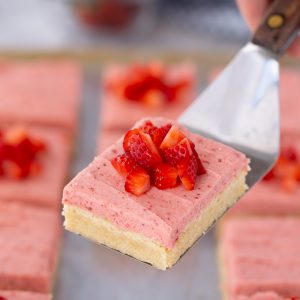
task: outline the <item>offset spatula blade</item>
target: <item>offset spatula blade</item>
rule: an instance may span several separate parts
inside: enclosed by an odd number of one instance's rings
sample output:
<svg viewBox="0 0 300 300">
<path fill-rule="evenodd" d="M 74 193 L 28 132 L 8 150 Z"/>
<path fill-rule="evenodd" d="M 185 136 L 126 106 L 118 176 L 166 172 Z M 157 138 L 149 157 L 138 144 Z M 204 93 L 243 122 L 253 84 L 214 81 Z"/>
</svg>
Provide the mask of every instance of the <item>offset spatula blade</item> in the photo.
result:
<svg viewBox="0 0 300 300">
<path fill-rule="evenodd" d="M 252 43 L 246 44 L 221 74 L 187 110 L 180 116 L 179 121 L 194 131 L 229 145 L 245 153 L 251 160 L 251 166 L 252 170 L 248 176 L 247 181 L 249 188 L 262 177 L 273 165 L 278 157 L 280 132 L 279 115 L 279 69 L 278 58 L 295 38 L 300 29 L 300 0 L 274 0 L 264 19 L 252 38 Z"/>
<path fill-rule="evenodd" d="M 249 185 L 254 184 L 260 177 L 264 175 L 277 159 L 279 144 L 279 65 L 275 55 L 259 46 L 250 43 L 243 47 L 233 60 L 217 78 L 194 102 L 180 117 L 179 121 L 194 131 L 234 147 L 244 152 L 252 161 L 252 166 L 253 172 L 248 180 Z"/>
</svg>

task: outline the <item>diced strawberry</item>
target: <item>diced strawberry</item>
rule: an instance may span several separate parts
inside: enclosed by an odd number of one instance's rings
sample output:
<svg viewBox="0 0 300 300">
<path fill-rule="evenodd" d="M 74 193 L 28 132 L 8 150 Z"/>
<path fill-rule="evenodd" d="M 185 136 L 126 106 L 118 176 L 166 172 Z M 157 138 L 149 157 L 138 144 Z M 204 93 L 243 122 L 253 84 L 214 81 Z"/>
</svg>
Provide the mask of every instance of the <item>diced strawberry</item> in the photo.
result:
<svg viewBox="0 0 300 300">
<path fill-rule="evenodd" d="M 296 151 L 292 146 L 289 146 L 281 150 L 281 156 L 285 159 L 292 162 L 296 162 L 298 159 L 298 155 Z"/>
<path fill-rule="evenodd" d="M 192 155 L 177 164 L 177 168 L 179 177 L 182 183 L 186 190 L 193 190 L 195 186 L 196 179 L 198 167 L 198 164 L 196 159 L 194 155 Z"/>
<path fill-rule="evenodd" d="M 275 178 L 275 174 L 274 169 L 273 167 L 263 178 L 264 181 L 269 181 Z"/>
<path fill-rule="evenodd" d="M 140 129 L 136 129 L 128 132 L 125 137 L 123 142 L 124 150 L 130 153 L 135 162 L 141 166 L 147 169 L 151 169 L 152 168 L 162 161 L 159 153 L 149 134 L 145 133 Z"/>
<path fill-rule="evenodd" d="M 168 124 L 164 126 L 159 128 L 156 128 L 150 132 L 150 135 L 155 145 L 159 148 L 161 144 L 168 132 L 172 126 L 171 124 Z"/>
<path fill-rule="evenodd" d="M 154 170 L 154 185 L 159 189 L 163 189 L 172 188 L 176 186 L 177 184 L 178 173 L 176 169 L 170 165 L 165 163 L 160 163 Z"/>
<path fill-rule="evenodd" d="M 153 123 L 152 122 L 148 120 L 149 121 L 145 121 L 145 123 L 140 127 L 139 128 L 141 129 L 146 133 L 150 134 L 153 130 L 157 129 L 157 127 L 153 125 Z"/>
<path fill-rule="evenodd" d="M 177 144 L 169 148 L 164 149 L 163 152 L 165 158 L 167 162 L 174 166 L 175 166 L 181 161 L 193 155 L 192 148 L 191 148 L 189 140 L 186 138 L 185 138 L 182 140 Z"/>
<path fill-rule="evenodd" d="M 15 127 L 6 132 L 4 140 L 5 140 L 5 143 L 7 143 L 11 145 L 16 145 L 18 144 L 27 138 L 27 134 L 24 128 L 20 127 Z"/>
<path fill-rule="evenodd" d="M 177 144 L 183 139 L 185 138 L 185 136 L 176 125 L 173 125 L 168 132 L 161 144 L 160 147 L 163 150 L 167 148 L 169 148 Z"/>
<path fill-rule="evenodd" d="M 134 129 L 130 130 L 125 134 L 123 142 L 123 149 L 127 152 L 131 151 L 130 150 L 130 146 L 131 148 L 130 143 L 132 142 L 132 138 L 139 134 L 140 130 L 141 129 Z"/>
<path fill-rule="evenodd" d="M 195 144 L 190 140 L 189 139 L 191 147 L 191 148 L 194 155 L 197 161 L 198 166 L 197 175 L 201 175 L 206 174 L 206 171 L 203 165 L 195 148 Z"/>
<path fill-rule="evenodd" d="M 282 179 L 281 184 L 282 188 L 287 192 L 293 192 L 296 188 L 298 183 L 296 178 L 293 176 L 286 176 L 286 177 Z"/>
<path fill-rule="evenodd" d="M 130 172 L 128 174 L 126 178 L 125 185 L 125 189 L 126 191 L 135 195 L 138 196 L 142 194 L 147 192 L 150 188 L 150 177 L 148 173 L 142 168 L 138 166 L 137 166 Z"/>
<path fill-rule="evenodd" d="M 166 98 L 165 94 L 161 91 L 156 89 L 151 89 L 146 92 L 142 98 L 143 103 L 148 107 L 153 109 L 161 107 L 164 105 Z"/>
<path fill-rule="evenodd" d="M 136 163 L 128 153 L 124 153 L 124 154 L 118 156 L 111 160 L 111 163 L 120 175 L 125 176 L 136 166 Z"/>
</svg>

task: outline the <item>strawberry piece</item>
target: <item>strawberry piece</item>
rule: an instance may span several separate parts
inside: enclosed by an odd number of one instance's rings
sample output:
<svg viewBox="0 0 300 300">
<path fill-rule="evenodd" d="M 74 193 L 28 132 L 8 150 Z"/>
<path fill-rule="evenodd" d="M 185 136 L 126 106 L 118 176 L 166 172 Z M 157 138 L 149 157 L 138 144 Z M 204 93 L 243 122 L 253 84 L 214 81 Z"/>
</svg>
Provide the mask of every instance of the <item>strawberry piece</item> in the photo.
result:
<svg viewBox="0 0 300 300">
<path fill-rule="evenodd" d="M 141 166 L 147 169 L 151 169 L 155 166 L 162 161 L 161 157 L 158 151 L 149 134 L 145 133 L 140 129 L 135 129 L 129 131 L 125 136 L 123 144 L 124 150 L 130 153 L 135 162 Z"/>
<path fill-rule="evenodd" d="M 198 166 L 197 175 L 201 175 L 206 174 L 206 171 L 203 165 L 195 148 L 195 144 L 190 140 L 189 139 L 191 147 L 191 148 L 194 155 L 197 161 Z"/>
<path fill-rule="evenodd" d="M 198 160 L 192 149 L 190 142 L 188 138 L 184 138 L 183 140 L 176 145 L 164 151 L 164 154 L 167 161 L 174 166 L 176 166 L 178 173 L 180 179 L 185 189 L 190 190 L 194 189 L 197 174 L 199 169 Z"/>
<path fill-rule="evenodd" d="M 182 141 L 175 145 L 169 148 L 166 148 L 163 152 L 165 158 L 167 162 L 174 166 L 175 166 L 180 162 L 185 159 L 193 155 L 192 148 L 191 148 L 189 140 L 186 138 L 185 137 Z"/>
<path fill-rule="evenodd" d="M 275 179 L 275 175 L 274 168 L 272 168 L 263 178 L 264 181 L 270 181 L 274 179 Z"/>
<path fill-rule="evenodd" d="M 157 129 L 157 127 L 153 125 L 153 123 L 152 122 L 148 120 L 148 121 L 145 122 L 143 126 L 139 127 L 142 131 L 151 135 L 151 132 Z"/>
<path fill-rule="evenodd" d="M 190 156 L 189 156 L 185 159 L 177 164 L 177 168 L 179 177 L 182 183 L 186 190 L 193 190 L 195 186 L 196 179 L 198 168 L 198 164 L 196 159 L 194 155 Z"/>
<path fill-rule="evenodd" d="M 123 148 L 126 152 L 130 152 L 130 146 L 131 148 L 130 143 L 131 143 L 133 138 L 137 135 L 139 134 L 140 130 L 141 129 L 134 129 L 130 130 L 125 134 L 123 142 Z"/>
<path fill-rule="evenodd" d="M 162 91 L 154 89 L 150 89 L 152 90 L 147 91 L 142 98 L 143 103 L 148 107 L 153 109 L 161 107 L 165 104 L 166 96 Z"/>
<path fill-rule="evenodd" d="M 173 125 L 169 130 L 162 142 L 160 146 L 161 149 L 163 150 L 167 148 L 169 148 L 177 144 L 183 139 L 185 138 L 185 136 L 176 125 Z"/>
<path fill-rule="evenodd" d="M 293 192 L 296 188 L 298 184 L 297 179 L 293 176 L 286 176 L 286 177 L 282 179 L 281 184 L 282 188 L 287 192 Z"/>
<path fill-rule="evenodd" d="M 124 153 L 124 154 L 118 156 L 111 160 L 111 163 L 118 173 L 123 176 L 126 176 L 136 165 L 135 161 L 132 158 L 128 153 Z"/>
<path fill-rule="evenodd" d="M 176 186 L 177 184 L 178 173 L 176 169 L 170 165 L 165 163 L 160 163 L 154 170 L 154 185 L 159 189 L 163 189 L 172 188 Z"/>
<path fill-rule="evenodd" d="M 162 127 L 153 129 L 150 133 L 150 135 L 155 145 L 159 148 L 162 142 L 172 126 L 171 124 L 168 124 Z"/>
<path fill-rule="evenodd" d="M 291 162 L 297 162 L 298 160 L 298 155 L 296 151 L 292 146 L 289 146 L 281 150 L 281 157 L 282 157 L 287 160 Z"/>
<path fill-rule="evenodd" d="M 138 196 L 147 192 L 150 188 L 150 177 L 148 173 L 142 168 L 138 166 L 137 166 L 130 172 L 128 174 L 126 178 L 125 185 L 125 190 L 130 193 L 135 195 Z"/>
</svg>

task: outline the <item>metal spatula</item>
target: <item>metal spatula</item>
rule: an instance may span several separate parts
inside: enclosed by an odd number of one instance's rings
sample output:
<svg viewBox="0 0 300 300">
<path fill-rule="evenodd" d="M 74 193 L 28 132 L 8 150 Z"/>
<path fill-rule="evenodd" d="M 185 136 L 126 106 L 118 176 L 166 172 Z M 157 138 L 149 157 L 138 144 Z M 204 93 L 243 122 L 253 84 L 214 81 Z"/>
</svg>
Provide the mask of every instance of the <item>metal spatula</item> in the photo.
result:
<svg viewBox="0 0 300 300">
<path fill-rule="evenodd" d="M 273 165 L 278 157 L 280 136 L 279 99 L 279 58 L 296 36 L 300 28 L 300 0 L 275 0 L 262 23 L 255 33 L 251 42 L 244 46 L 232 61 L 212 84 L 194 102 L 180 117 L 179 121 L 193 131 L 227 144 L 245 153 L 251 160 L 251 170 L 247 182 L 250 187 L 258 181 Z"/>
</svg>

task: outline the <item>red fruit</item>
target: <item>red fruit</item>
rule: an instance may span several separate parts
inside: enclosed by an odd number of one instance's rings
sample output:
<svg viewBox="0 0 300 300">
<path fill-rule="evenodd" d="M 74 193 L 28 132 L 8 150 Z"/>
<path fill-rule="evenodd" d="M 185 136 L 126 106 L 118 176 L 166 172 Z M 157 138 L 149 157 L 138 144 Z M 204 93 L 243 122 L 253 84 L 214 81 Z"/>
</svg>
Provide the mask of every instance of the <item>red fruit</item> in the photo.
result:
<svg viewBox="0 0 300 300">
<path fill-rule="evenodd" d="M 169 124 L 159 128 L 156 128 L 150 132 L 150 135 L 155 145 L 159 148 L 162 142 L 172 126 L 173 125 Z"/>
<path fill-rule="evenodd" d="M 182 183 L 186 190 L 193 190 L 195 186 L 196 179 L 198 167 L 198 164 L 196 159 L 194 155 L 192 155 L 177 164 L 177 168 L 179 177 Z"/>
<path fill-rule="evenodd" d="M 111 160 L 111 163 L 120 175 L 125 176 L 136 166 L 136 163 L 128 153 L 124 153 L 124 154 L 118 156 Z"/>
<path fill-rule="evenodd" d="M 149 121 L 145 121 L 144 125 L 143 125 L 140 127 L 139 128 L 144 132 L 149 134 L 154 130 L 158 128 L 152 124 L 154 123 L 152 123 L 152 122 L 148 120 Z"/>
<path fill-rule="evenodd" d="M 194 155 L 197 161 L 198 166 L 197 175 L 201 175 L 206 174 L 206 171 L 203 165 L 195 148 L 195 144 L 191 141 L 190 142 L 191 148 Z"/>
<path fill-rule="evenodd" d="M 166 148 L 163 152 L 165 158 L 167 162 L 174 166 L 175 166 L 180 162 L 183 160 L 184 160 L 193 155 L 192 148 L 191 148 L 189 140 L 186 138 L 185 137 L 182 141 L 175 145 L 169 148 Z"/>
<path fill-rule="evenodd" d="M 159 189 L 163 189 L 172 188 L 176 186 L 177 184 L 178 173 L 176 169 L 170 165 L 165 163 L 162 163 L 157 166 L 154 170 L 154 175 L 153 173 L 154 179 L 154 185 Z"/>
<path fill-rule="evenodd" d="M 296 162 L 298 159 L 298 155 L 295 149 L 291 146 L 287 147 L 283 149 L 282 148 L 281 154 L 282 158 L 286 159 L 287 160 L 292 162 Z"/>
<path fill-rule="evenodd" d="M 130 143 L 132 142 L 132 138 L 139 134 L 140 130 L 141 129 L 134 129 L 130 130 L 125 134 L 123 142 L 123 149 L 127 152 L 131 151 L 130 150 Z"/>
<path fill-rule="evenodd" d="M 138 196 L 146 192 L 150 189 L 150 177 L 148 173 L 142 168 L 138 166 L 137 166 L 130 172 L 128 174 L 126 178 L 125 185 L 125 190 L 128 192 Z"/>
<path fill-rule="evenodd" d="M 185 138 L 185 136 L 176 125 L 173 125 L 168 132 L 161 144 L 160 147 L 163 150 L 167 148 L 169 148 L 177 144 L 183 139 Z"/>
<path fill-rule="evenodd" d="M 135 129 L 129 131 L 125 136 L 124 140 L 123 145 L 125 151 L 129 152 L 135 162 L 141 166 L 147 169 L 151 169 L 155 166 L 162 161 L 162 160 L 158 151 L 149 134 L 145 133 L 140 129 Z"/>
<path fill-rule="evenodd" d="M 274 168 L 272 168 L 263 178 L 264 181 L 269 181 L 275 178 Z"/>
</svg>

